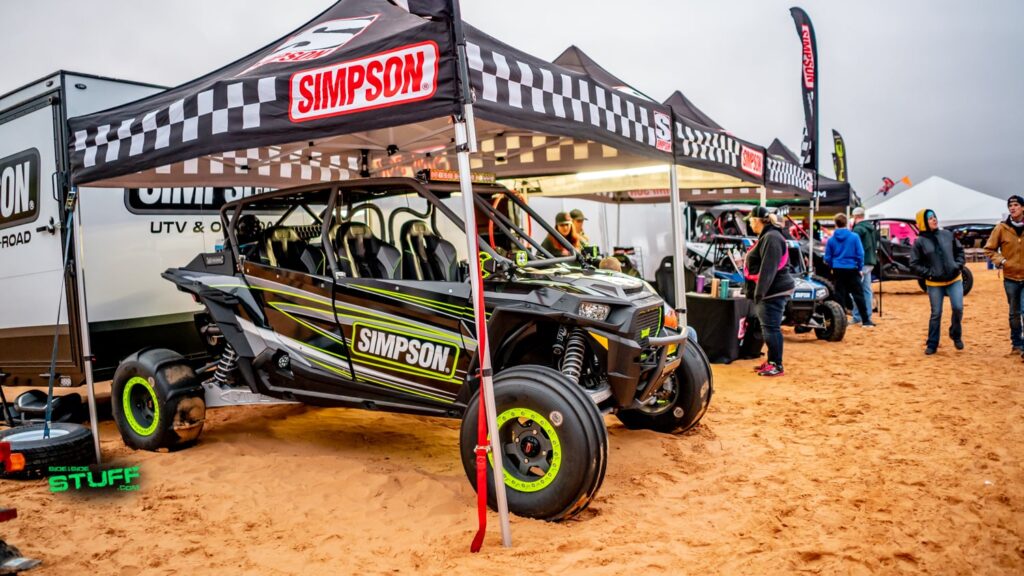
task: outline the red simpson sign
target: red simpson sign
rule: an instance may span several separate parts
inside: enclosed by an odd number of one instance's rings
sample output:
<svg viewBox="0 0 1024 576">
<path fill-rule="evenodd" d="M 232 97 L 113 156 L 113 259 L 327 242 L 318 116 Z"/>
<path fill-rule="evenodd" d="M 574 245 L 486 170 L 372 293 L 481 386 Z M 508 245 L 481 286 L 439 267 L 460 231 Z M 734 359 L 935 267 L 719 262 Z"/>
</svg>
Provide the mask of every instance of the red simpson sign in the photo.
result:
<svg viewBox="0 0 1024 576">
<path fill-rule="evenodd" d="M 342 63 L 295 73 L 290 79 L 289 98 L 289 117 L 294 123 L 320 118 L 363 111 L 427 99 L 433 96 L 437 88 L 439 50 L 435 42 L 428 41 Z"/>
<path fill-rule="evenodd" d="M 804 23 L 801 27 L 801 35 L 803 58 L 803 78 L 805 89 L 813 89 L 815 80 L 815 66 L 810 27 Z"/>
<path fill-rule="evenodd" d="M 760 151 L 741 144 L 741 169 L 745 172 L 758 177 L 763 177 L 764 167 L 764 154 Z"/>
</svg>

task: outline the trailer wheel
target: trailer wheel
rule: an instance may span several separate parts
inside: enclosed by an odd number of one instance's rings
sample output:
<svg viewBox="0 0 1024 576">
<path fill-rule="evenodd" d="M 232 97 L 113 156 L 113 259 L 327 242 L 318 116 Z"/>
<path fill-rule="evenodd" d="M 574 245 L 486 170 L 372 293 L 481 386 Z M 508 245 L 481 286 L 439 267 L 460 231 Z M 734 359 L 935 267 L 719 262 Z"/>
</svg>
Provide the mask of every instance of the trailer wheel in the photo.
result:
<svg viewBox="0 0 1024 576">
<path fill-rule="evenodd" d="M 22 454 L 25 460 L 24 470 L 9 473 L 0 468 L 0 478 L 36 478 L 44 476 L 48 473 L 51 466 L 87 465 L 95 462 L 95 455 L 92 431 L 88 428 L 75 423 L 50 423 L 50 438 L 44 438 L 44 424 L 36 424 L 14 427 L 0 432 L 0 442 L 10 443 L 12 452 Z"/>
<path fill-rule="evenodd" d="M 522 366 L 504 370 L 494 378 L 494 392 L 509 511 L 521 516 L 554 521 L 567 519 L 579 513 L 589 504 L 603 480 L 607 455 L 607 432 L 597 407 L 584 391 L 555 370 L 539 366 Z M 474 489 L 478 489 L 475 451 L 479 413 L 479 389 L 470 401 L 462 420 L 460 445 L 463 467 Z M 497 508 L 493 490 L 493 453 L 487 457 L 492 465 L 487 467 L 488 506 Z"/>
<path fill-rule="evenodd" d="M 202 430 L 205 418 L 205 403 L 203 389 L 190 366 L 175 352 L 164 349 L 148 349 L 131 355 L 119 365 L 113 379 L 111 392 L 114 420 L 126 445 L 136 449 L 154 450 L 184 447 L 196 441 Z"/>
<path fill-rule="evenodd" d="M 820 312 L 823 316 L 824 328 L 815 328 L 815 333 L 818 339 L 833 342 L 839 342 L 844 338 L 848 323 L 844 308 L 834 301 L 828 300 L 820 304 Z"/>
<path fill-rule="evenodd" d="M 698 424 L 708 409 L 713 392 L 713 381 L 710 363 L 705 353 L 696 342 L 686 342 L 683 352 L 683 362 L 676 372 L 657 394 L 658 398 L 655 404 L 636 409 L 618 411 L 616 415 L 627 429 L 648 429 L 666 433 L 677 431 L 683 432 L 692 428 Z"/>
</svg>

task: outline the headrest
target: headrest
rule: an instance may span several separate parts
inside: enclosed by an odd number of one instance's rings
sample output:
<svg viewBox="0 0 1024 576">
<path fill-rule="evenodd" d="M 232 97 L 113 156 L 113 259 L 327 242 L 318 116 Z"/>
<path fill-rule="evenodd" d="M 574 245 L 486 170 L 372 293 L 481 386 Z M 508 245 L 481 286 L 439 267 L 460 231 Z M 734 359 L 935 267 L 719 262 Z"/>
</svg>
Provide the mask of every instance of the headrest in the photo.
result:
<svg viewBox="0 0 1024 576">
<path fill-rule="evenodd" d="M 408 222 L 407 234 L 412 235 L 420 236 L 433 235 L 433 233 L 425 222 L 418 220 Z"/>
<path fill-rule="evenodd" d="M 347 226 L 344 231 L 346 238 L 352 238 L 356 237 L 365 238 L 373 238 L 374 236 L 371 229 L 367 225 L 360 223 L 347 223 Z"/>
</svg>

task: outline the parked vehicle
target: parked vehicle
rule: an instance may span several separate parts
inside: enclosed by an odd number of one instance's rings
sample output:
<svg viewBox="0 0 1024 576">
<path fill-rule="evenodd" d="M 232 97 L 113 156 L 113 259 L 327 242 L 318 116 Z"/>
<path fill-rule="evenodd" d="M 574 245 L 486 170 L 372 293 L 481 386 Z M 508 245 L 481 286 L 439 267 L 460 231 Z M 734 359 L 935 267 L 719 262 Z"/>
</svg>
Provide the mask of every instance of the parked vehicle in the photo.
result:
<svg viewBox="0 0 1024 576">
<path fill-rule="evenodd" d="M 214 339 L 220 355 L 217 365 L 196 374 L 182 356 L 168 349 L 144 349 L 128 357 L 117 369 L 112 386 L 114 417 L 125 443 L 143 449 L 175 448 L 197 441 L 207 408 L 238 395 L 462 419 L 461 454 L 467 475 L 474 486 L 478 408 L 477 349 L 465 258 L 457 237 L 465 234 L 463 222 L 444 202 L 458 186 L 397 178 L 328 183 L 261 194 L 225 205 L 220 215 L 229 248 L 199 255 L 187 265 L 169 269 L 162 275 L 205 307 L 207 322 L 199 331 Z M 498 229 L 480 242 L 497 410 L 511 512 L 551 520 L 570 518 L 587 506 L 600 486 L 606 467 L 607 437 L 601 413 L 612 412 L 628 427 L 670 432 L 695 427 L 707 409 L 713 391 L 709 363 L 697 343 L 678 332 L 663 300 L 644 281 L 587 266 L 581 254 L 558 258 L 546 251 L 492 201 L 499 194 L 552 234 L 555 230 L 503 187 L 475 185 L 476 209 Z"/>
</svg>

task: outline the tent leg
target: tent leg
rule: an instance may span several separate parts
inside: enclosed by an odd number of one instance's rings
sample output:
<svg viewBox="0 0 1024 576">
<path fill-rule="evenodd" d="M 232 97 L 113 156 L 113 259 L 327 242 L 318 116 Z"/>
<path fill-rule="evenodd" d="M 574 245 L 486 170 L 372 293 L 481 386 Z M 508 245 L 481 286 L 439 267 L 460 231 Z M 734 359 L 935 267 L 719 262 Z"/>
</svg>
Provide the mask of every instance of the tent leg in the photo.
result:
<svg viewBox="0 0 1024 576">
<path fill-rule="evenodd" d="M 674 300 L 679 316 L 679 326 L 682 331 L 687 331 L 687 313 L 685 279 L 685 269 L 686 239 L 685 232 L 686 224 L 683 217 L 678 184 L 678 177 L 676 167 L 673 163 L 670 167 L 670 198 L 672 217 L 673 256 L 674 292 Z"/>
<path fill-rule="evenodd" d="M 470 169 L 469 152 L 471 144 L 468 135 L 466 119 L 455 122 L 457 157 L 463 203 L 466 232 L 468 261 L 475 321 L 477 327 L 479 364 L 482 376 L 481 381 L 481 392 L 484 398 L 487 425 L 490 437 L 490 450 L 493 455 L 494 483 L 503 543 L 506 548 L 512 546 L 507 498 L 505 490 L 502 451 L 497 427 L 490 354 L 486 334 L 487 328 L 485 312 L 483 308 L 483 285 L 479 267 L 477 226 Z M 472 122 L 472 105 L 464 105 L 468 113 L 465 118 Z M 481 489 L 487 490 L 487 486 L 477 486 Z"/>
<path fill-rule="evenodd" d="M 767 192 L 766 187 L 762 186 L 759 188 L 760 206 L 765 207 L 767 204 Z"/>
<path fill-rule="evenodd" d="M 75 277 L 78 282 L 78 299 L 80 336 L 82 345 L 82 350 L 87 388 L 88 406 L 91 430 L 93 435 L 96 460 L 97 464 L 102 462 L 94 384 L 90 334 L 87 310 L 86 287 L 84 272 L 84 254 L 81 215 L 81 209 L 80 204 L 74 213 L 75 259 Z"/>
<path fill-rule="evenodd" d="M 808 225 L 810 229 L 806 231 L 808 235 L 808 277 L 813 276 L 814 272 L 814 234 L 815 212 L 815 201 L 812 199 L 810 206 Z"/>
</svg>

